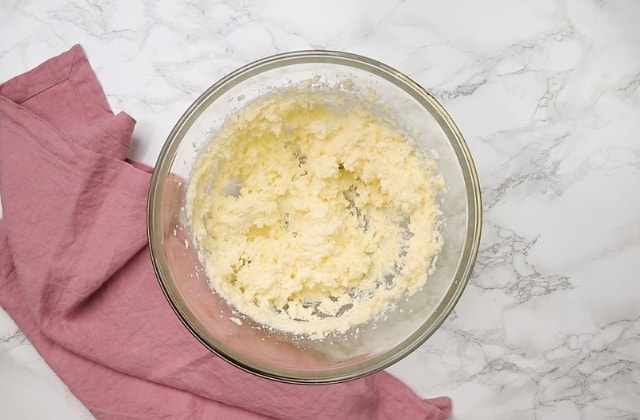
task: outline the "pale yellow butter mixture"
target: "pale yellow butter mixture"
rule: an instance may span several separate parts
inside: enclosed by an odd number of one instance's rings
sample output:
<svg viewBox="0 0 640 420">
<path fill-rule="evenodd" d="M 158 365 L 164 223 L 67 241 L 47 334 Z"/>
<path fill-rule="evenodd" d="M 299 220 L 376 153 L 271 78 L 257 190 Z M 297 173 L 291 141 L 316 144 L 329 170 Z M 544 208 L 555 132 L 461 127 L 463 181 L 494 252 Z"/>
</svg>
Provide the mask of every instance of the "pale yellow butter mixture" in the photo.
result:
<svg viewBox="0 0 640 420">
<path fill-rule="evenodd" d="M 366 322 L 393 306 L 401 298 L 413 295 L 424 286 L 434 258 L 444 244 L 437 228 L 440 214 L 437 203 L 438 195 L 445 187 L 437 169 L 402 131 L 342 94 L 291 92 L 265 96 L 251 103 L 228 119 L 196 161 L 188 188 L 186 210 L 193 240 L 213 289 L 240 313 L 269 328 L 318 339 L 332 333 L 341 333 Z"/>
</svg>

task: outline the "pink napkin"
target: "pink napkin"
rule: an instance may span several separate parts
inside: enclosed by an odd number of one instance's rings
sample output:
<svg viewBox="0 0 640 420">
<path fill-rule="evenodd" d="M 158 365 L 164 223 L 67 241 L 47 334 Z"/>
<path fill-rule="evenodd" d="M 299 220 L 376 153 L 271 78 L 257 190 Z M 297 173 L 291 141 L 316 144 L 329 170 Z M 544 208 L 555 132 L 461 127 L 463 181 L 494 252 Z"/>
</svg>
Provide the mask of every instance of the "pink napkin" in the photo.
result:
<svg viewBox="0 0 640 420">
<path fill-rule="evenodd" d="M 385 372 L 340 385 L 306 386 L 277 383 L 245 373 L 212 354 L 187 332 L 170 308 L 158 284 L 151 265 L 145 233 L 145 208 L 151 168 L 125 160 L 135 122 L 128 114 L 112 114 L 101 87 L 81 47 L 77 46 L 0 86 L 0 186 L 4 216 L 0 223 L 0 305 L 9 313 L 50 366 L 96 417 L 103 419 L 134 419 L 172 418 L 215 419 L 254 418 L 447 419 L 451 412 L 450 398 L 421 399 L 405 385 Z"/>
</svg>

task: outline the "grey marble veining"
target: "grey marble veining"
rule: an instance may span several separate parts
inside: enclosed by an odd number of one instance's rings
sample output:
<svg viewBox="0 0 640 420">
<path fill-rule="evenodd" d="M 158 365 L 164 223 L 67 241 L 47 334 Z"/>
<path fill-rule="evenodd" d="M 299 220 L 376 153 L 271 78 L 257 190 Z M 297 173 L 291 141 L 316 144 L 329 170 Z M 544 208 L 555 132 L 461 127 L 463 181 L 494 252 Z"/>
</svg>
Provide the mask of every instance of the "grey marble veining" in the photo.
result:
<svg viewBox="0 0 640 420">
<path fill-rule="evenodd" d="M 454 313 L 431 339 L 410 356 L 389 369 L 422 396 L 450 395 L 454 402 L 454 419 L 640 419 L 640 86 L 640 3 L 634 0 L 454 1 L 329 1 L 321 2 L 269 1 L 134 1 L 56 0 L 48 2 L 7 0 L 0 3 L 0 80 L 5 80 L 78 43 L 83 44 L 115 110 L 125 110 L 138 120 L 131 157 L 152 165 L 171 126 L 195 97 L 224 74 L 257 58 L 288 50 L 316 48 L 352 51 L 378 59 L 404 72 L 433 93 L 451 113 L 469 143 L 481 179 L 484 208 L 483 238 L 474 274 Z M 0 417 L 38 418 L 42 412 L 56 418 L 90 418 L 90 414 L 64 387 L 5 313 L 0 313 Z"/>
</svg>

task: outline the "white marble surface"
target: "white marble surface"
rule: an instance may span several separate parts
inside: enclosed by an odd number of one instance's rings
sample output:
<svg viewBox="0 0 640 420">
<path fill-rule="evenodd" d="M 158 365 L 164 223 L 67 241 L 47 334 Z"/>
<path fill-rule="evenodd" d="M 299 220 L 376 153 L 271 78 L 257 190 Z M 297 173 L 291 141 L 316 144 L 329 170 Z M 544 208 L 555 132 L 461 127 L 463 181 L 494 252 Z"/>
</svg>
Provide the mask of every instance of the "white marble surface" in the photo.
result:
<svg viewBox="0 0 640 420">
<path fill-rule="evenodd" d="M 405 72 L 435 94 L 456 119 L 474 154 L 484 192 L 484 235 L 475 273 L 454 314 L 424 346 L 390 370 L 423 396 L 450 395 L 454 402 L 454 419 L 640 419 L 640 117 L 640 4 L 637 0 L 443 1 L 288 1 L 4 0 L 0 2 L 0 82 L 23 72 L 78 43 L 83 44 L 115 111 L 126 110 L 138 120 L 131 157 L 152 164 L 174 121 L 197 95 L 227 72 L 258 58 L 287 50 L 315 48 L 345 50 L 370 56 Z M 48 368 L 8 316 L 0 310 L 0 418 L 92 418 Z"/>
</svg>

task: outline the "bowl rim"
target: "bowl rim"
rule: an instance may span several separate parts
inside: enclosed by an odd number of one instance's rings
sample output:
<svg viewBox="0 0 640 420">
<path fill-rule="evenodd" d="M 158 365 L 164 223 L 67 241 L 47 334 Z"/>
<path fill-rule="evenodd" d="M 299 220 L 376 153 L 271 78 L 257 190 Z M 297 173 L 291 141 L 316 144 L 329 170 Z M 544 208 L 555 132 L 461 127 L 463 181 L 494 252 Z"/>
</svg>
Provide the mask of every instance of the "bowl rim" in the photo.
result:
<svg viewBox="0 0 640 420">
<path fill-rule="evenodd" d="M 327 50 L 299 50 L 272 55 L 242 66 L 223 77 L 203 92 L 187 109 L 173 127 L 161 149 L 152 175 L 147 202 L 147 234 L 152 265 L 162 291 L 171 307 L 188 331 L 208 349 L 234 366 L 258 376 L 285 383 L 312 384 L 331 384 L 357 379 L 382 370 L 398 362 L 423 344 L 445 321 L 459 300 L 470 279 L 479 249 L 482 229 L 482 203 L 480 183 L 472 156 L 462 134 L 450 115 L 432 94 L 403 73 L 379 61 L 360 55 L 348 52 Z M 320 371 L 324 374 L 304 375 L 309 371 L 269 369 L 235 357 L 209 341 L 191 320 L 188 309 L 180 297 L 173 293 L 169 283 L 171 274 L 163 252 L 163 235 L 155 235 L 154 231 L 162 232 L 161 221 L 162 204 L 159 199 L 164 191 L 167 176 L 181 140 L 180 134 L 190 127 L 202 110 L 229 89 L 257 74 L 277 68 L 295 64 L 309 64 L 321 62 L 358 68 L 383 78 L 405 91 L 426 109 L 436 111 L 431 113 L 445 133 L 455 153 L 462 172 L 466 190 L 467 220 L 467 229 L 464 246 L 458 267 L 451 285 L 436 308 L 437 317 L 428 327 L 424 324 L 394 347 L 372 359 L 362 363 L 362 368 L 347 372 L 343 366 L 335 371 Z"/>
</svg>

